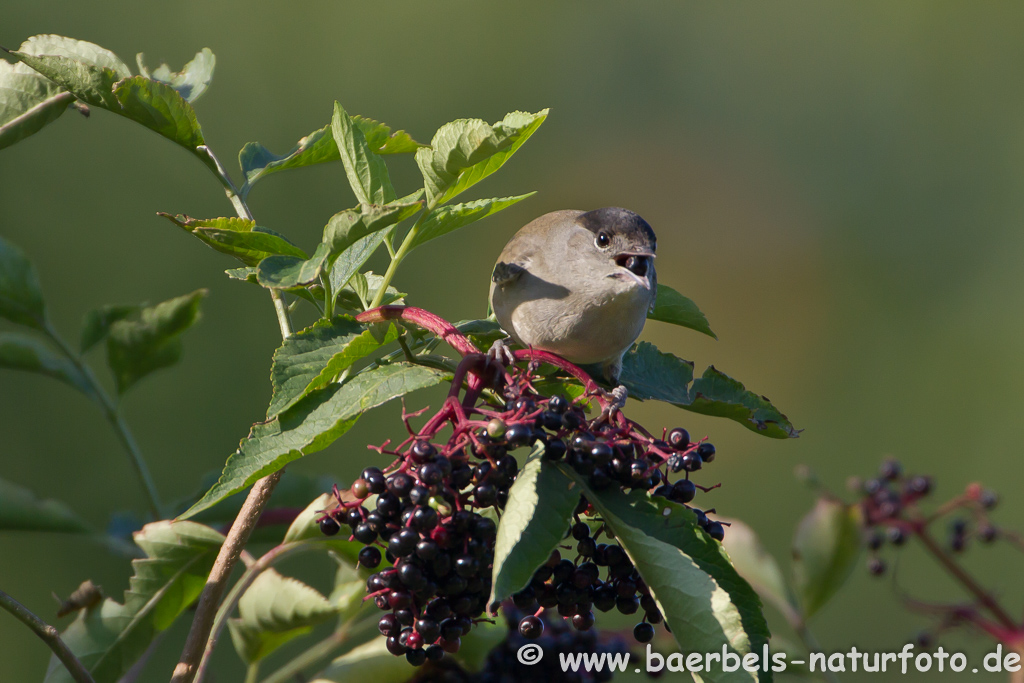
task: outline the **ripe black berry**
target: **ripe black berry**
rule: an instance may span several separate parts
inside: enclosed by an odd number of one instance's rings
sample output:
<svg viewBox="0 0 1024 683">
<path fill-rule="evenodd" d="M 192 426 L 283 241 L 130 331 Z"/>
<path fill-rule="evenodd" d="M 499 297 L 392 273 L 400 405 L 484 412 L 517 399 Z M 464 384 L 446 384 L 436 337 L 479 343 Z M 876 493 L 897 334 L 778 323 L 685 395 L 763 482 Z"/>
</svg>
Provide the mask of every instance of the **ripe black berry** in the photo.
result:
<svg viewBox="0 0 1024 683">
<path fill-rule="evenodd" d="M 339 532 L 340 526 L 336 520 L 332 517 L 328 516 L 323 518 L 319 523 L 320 532 L 328 536 L 334 536 Z"/>
<path fill-rule="evenodd" d="M 641 643 L 647 643 L 651 641 L 655 634 L 654 626 L 645 622 L 640 622 L 634 627 L 633 632 L 634 638 Z"/>
<path fill-rule="evenodd" d="M 427 656 L 425 651 L 421 648 L 417 648 L 415 649 L 409 649 L 406 653 L 406 658 L 409 664 L 413 666 L 420 666 L 426 662 Z"/>
<path fill-rule="evenodd" d="M 436 448 L 430 442 L 423 440 L 417 440 L 413 445 L 410 452 L 413 462 L 417 464 L 423 464 L 432 460 L 437 453 Z"/>
<path fill-rule="evenodd" d="M 592 628 L 595 622 L 595 617 L 592 611 L 588 611 L 575 614 L 572 618 L 573 627 L 581 631 L 586 631 Z"/>
<path fill-rule="evenodd" d="M 713 461 L 716 453 L 716 450 L 714 445 L 708 442 L 704 442 L 699 445 L 697 449 L 697 454 L 703 462 L 709 462 Z"/>
<path fill-rule="evenodd" d="M 725 535 L 724 526 L 719 522 L 713 521 L 708 524 L 706 531 L 712 538 L 720 542 L 724 540 L 724 533 Z"/>
<path fill-rule="evenodd" d="M 544 625 L 538 617 L 534 616 L 526 616 L 519 623 L 519 633 L 524 637 L 530 639 L 535 639 L 541 636 L 544 630 Z"/>
<path fill-rule="evenodd" d="M 701 469 L 703 462 L 702 458 L 695 452 L 690 452 L 682 455 L 682 463 L 683 467 L 686 471 L 691 472 Z"/>
<path fill-rule="evenodd" d="M 696 492 L 696 487 L 694 483 L 687 479 L 682 479 L 675 482 L 672 487 L 668 498 L 675 502 L 685 504 L 690 502 L 694 499 Z"/>
<path fill-rule="evenodd" d="M 358 561 L 361 566 L 372 569 L 378 566 L 381 560 L 381 553 L 376 547 L 368 546 L 361 549 L 358 554 Z"/>
<path fill-rule="evenodd" d="M 508 444 L 513 448 L 527 445 L 530 439 L 533 434 L 533 430 L 528 426 L 524 424 L 518 424 L 510 426 L 505 434 Z"/>
<path fill-rule="evenodd" d="M 367 545 L 373 543 L 377 537 L 377 533 L 366 523 L 360 523 L 353 531 L 353 537 L 359 542 Z"/>
<path fill-rule="evenodd" d="M 684 449 L 690 444 L 690 436 L 687 430 L 682 428 L 675 428 L 670 431 L 667 438 L 670 446 L 676 449 Z"/>
<path fill-rule="evenodd" d="M 884 561 L 877 557 L 872 557 L 868 559 L 867 568 L 872 575 L 879 576 L 885 573 L 887 567 Z"/>
<path fill-rule="evenodd" d="M 363 470 L 361 477 L 367 484 L 368 489 L 370 493 L 377 494 L 383 493 L 386 489 L 386 481 L 383 474 L 379 468 L 375 467 L 369 467 Z"/>
</svg>

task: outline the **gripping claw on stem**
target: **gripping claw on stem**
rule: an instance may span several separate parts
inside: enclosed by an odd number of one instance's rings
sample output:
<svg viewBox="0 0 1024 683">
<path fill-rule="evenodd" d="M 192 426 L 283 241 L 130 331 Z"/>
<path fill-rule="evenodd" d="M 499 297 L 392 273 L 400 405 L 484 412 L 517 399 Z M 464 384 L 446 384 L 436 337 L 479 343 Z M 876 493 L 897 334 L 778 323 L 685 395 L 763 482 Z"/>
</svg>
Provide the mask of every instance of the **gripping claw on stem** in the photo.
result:
<svg viewBox="0 0 1024 683">
<path fill-rule="evenodd" d="M 603 409 L 597 421 L 611 421 L 619 411 L 625 407 L 626 401 L 628 396 L 628 392 L 625 386 L 619 385 L 609 392 L 601 390 L 603 397 L 609 401 Z"/>
</svg>

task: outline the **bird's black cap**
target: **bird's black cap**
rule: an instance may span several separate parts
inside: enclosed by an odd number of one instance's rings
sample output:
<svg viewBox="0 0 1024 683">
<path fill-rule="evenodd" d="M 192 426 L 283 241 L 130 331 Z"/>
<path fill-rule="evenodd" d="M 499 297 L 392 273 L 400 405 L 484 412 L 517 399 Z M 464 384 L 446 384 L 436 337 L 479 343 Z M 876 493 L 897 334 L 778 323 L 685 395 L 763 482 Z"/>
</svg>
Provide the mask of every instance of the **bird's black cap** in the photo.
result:
<svg viewBox="0 0 1024 683">
<path fill-rule="evenodd" d="M 636 243 L 650 244 L 653 249 L 656 244 L 656 236 L 652 227 L 641 216 L 627 209 L 616 207 L 606 207 L 583 213 L 576 219 L 578 224 L 596 234 L 601 230 L 605 230 L 612 234 L 619 234 Z"/>
</svg>

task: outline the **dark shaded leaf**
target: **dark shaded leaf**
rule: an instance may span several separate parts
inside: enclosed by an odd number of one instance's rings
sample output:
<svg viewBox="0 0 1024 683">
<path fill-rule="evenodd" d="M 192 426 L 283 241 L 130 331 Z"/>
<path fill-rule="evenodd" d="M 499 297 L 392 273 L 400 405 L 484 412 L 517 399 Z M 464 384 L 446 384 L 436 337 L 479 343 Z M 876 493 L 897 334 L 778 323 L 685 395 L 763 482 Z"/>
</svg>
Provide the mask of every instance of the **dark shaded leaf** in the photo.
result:
<svg viewBox="0 0 1024 683">
<path fill-rule="evenodd" d="M 136 76 L 119 81 L 114 88 L 114 95 L 121 108 L 119 113 L 147 127 L 168 139 L 194 152 L 198 146 L 206 144 L 193 108 L 172 86 L 140 76 Z"/>
<path fill-rule="evenodd" d="M 207 527 L 190 522 L 161 521 L 147 525 L 133 537 L 147 557 L 132 561 L 134 573 L 122 604 L 107 598 L 100 605 L 80 612 L 75 620 L 61 634 L 63 640 L 90 672 L 97 683 L 115 683 L 147 649 L 156 635 L 170 627 L 177 618 L 200 594 L 224 537 Z M 71 677 L 59 661 L 52 656 L 44 683 L 71 683 Z"/>
<path fill-rule="evenodd" d="M 208 48 L 204 48 L 179 72 L 172 72 L 169 66 L 163 63 L 151 72 L 145 66 L 143 53 L 138 53 L 136 57 L 137 66 L 141 75 L 146 78 L 171 86 L 188 102 L 194 102 L 203 94 L 212 80 L 216 59 L 212 51 Z"/>
<path fill-rule="evenodd" d="M 658 283 L 657 288 L 656 302 L 654 310 L 648 313 L 647 318 L 689 328 L 717 339 L 710 327 L 707 319 L 694 302 L 670 287 Z"/>
<path fill-rule="evenodd" d="M 335 101 L 332 122 L 332 133 L 347 175 L 349 183 L 358 202 L 365 204 L 385 204 L 394 200 L 397 196 L 391 183 L 386 164 L 383 158 L 372 151 L 363 133 L 337 101 Z"/>
<path fill-rule="evenodd" d="M 92 386 L 77 368 L 65 357 L 56 353 L 38 339 L 14 333 L 0 333 L 0 368 L 26 371 L 44 375 L 57 379 L 77 389 L 90 398 L 96 398 Z"/>
<path fill-rule="evenodd" d="M 762 613 L 760 600 L 755 592 L 734 569 L 722 546 L 697 527 L 695 514 L 685 507 L 638 491 L 627 494 L 617 487 L 594 492 L 570 467 L 559 465 L 560 469 L 575 481 L 609 527 L 646 582 L 671 628 L 674 637 L 682 650 L 689 652 L 721 652 L 724 644 L 741 655 L 750 652 L 760 654 L 770 635 Z M 771 672 L 723 672 L 719 661 L 717 670 L 700 672 L 702 679 L 708 681 L 771 681 Z"/>
<path fill-rule="evenodd" d="M 257 226 L 254 221 L 235 217 L 225 217 L 210 219 L 197 219 L 182 215 L 173 215 L 162 212 L 157 213 L 196 237 L 215 250 L 234 257 L 248 266 L 255 266 L 266 257 L 273 255 L 285 255 L 303 259 L 307 258 L 305 252 L 282 236 L 268 229 Z"/>
<path fill-rule="evenodd" d="M 527 194 L 513 197 L 483 199 L 456 205 L 444 206 L 436 208 L 427 215 L 420 224 L 410 244 L 410 249 L 503 210 L 536 193 L 532 192 Z"/>
<path fill-rule="evenodd" d="M 242 596 L 238 605 L 239 617 L 230 619 L 228 625 L 235 648 L 242 660 L 247 663 L 261 660 L 290 640 L 309 633 L 315 625 L 326 620 L 336 613 L 331 603 L 315 589 L 293 578 L 283 576 L 272 568 L 260 574 Z"/>
<path fill-rule="evenodd" d="M 284 155 L 275 155 L 258 142 L 247 143 L 239 153 L 239 164 L 247 181 L 242 191 L 246 193 L 258 179 L 273 172 L 340 160 L 340 156 L 329 124 L 301 139 L 291 151 Z M 424 146 L 415 141 L 403 130 L 392 132 L 388 125 L 352 114 L 351 119 L 362 132 L 373 153 L 380 154 L 411 153 Z"/>
<path fill-rule="evenodd" d="M 793 541 L 793 571 L 796 589 L 805 618 L 809 618 L 825 605 L 847 580 L 855 565 L 861 549 L 861 517 L 859 507 L 846 505 L 840 501 L 820 498 L 813 509 L 803 518 L 797 527 Z"/>
<path fill-rule="evenodd" d="M 796 438 L 799 434 L 787 417 L 772 405 L 769 400 L 748 390 L 739 382 L 720 372 L 712 366 L 705 371 L 702 377 L 695 380 L 693 376 L 693 363 L 659 351 L 654 345 L 642 341 L 624 355 L 620 382 L 627 387 L 630 397 L 639 400 L 660 400 L 697 413 L 731 419 L 760 434 L 774 438 Z"/>
<path fill-rule="evenodd" d="M 435 133 L 430 146 L 417 151 L 416 160 L 423 176 L 429 206 L 435 207 L 448 201 L 499 169 L 537 129 L 546 118 L 549 110 L 545 109 L 535 114 L 513 112 L 492 126 L 479 119 L 460 119 L 444 125 Z"/>
<path fill-rule="evenodd" d="M 330 255 L 330 245 L 321 242 L 310 258 L 306 259 L 294 256 L 276 255 L 265 258 L 257 266 L 256 274 L 258 283 L 266 288 L 285 289 L 307 285 L 317 281 Z"/>
<path fill-rule="evenodd" d="M 0 478 L 0 531 L 34 531 L 72 533 L 93 533 L 93 529 L 80 517 L 66 505 L 60 501 L 39 499 L 29 490 L 6 480 Z"/>
<path fill-rule="evenodd" d="M 268 421 L 254 425 L 248 437 L 242 441 L 237 452 L 229 457 L 220 479 L 200 501 L 181 516 L 188 517 L 249 486 L 260 478 L 278 470 L 293 460 L 325 448 L 348 430 L 361 414 L 388 401 L 416 390 L 438 384 L 446 377 L 445 373 L 426 367 L 398 362 L 369 369 L 347 379 L 343 384 L 332 384 L 305 397 L 287 411 Z"/>
<path fill-rule="evenodd" d="M 545 448 L 539 444 L 509 490 L 508 500 L 498 526 L 492 573 L 492 589 L 487 605 L 500 602 L 528 585 L 535 570 L 547 560 L 553 550 L 564 538 L 577 503 L 579 490 L 555 464 L 541 458 Z"/>
<path fill-rule="evenodd" d="M 207 290 L 198 290 L 190 294 L 176 298 L 142 309 L 138 319 L 128 319 L 117 321 L 111 325 L 107 339 L 107 350 L 108 362 L 114 374 L 118 392 L 122 394 L 139 380 L 154 371 L 175 364 L 180 358 L 182 352 L 181 335 L 199 319 L 199 306 Z"/>
<path fill-rule="evenodd" d="M 80 350 L 83 354 L 107 337 L 111 325 L 118 321 L 136 314 L 143 307 L 140 305 L 107 305 L 89 312 L 84 317 L 82 327 L 80 343 Z"/>
<path fill-rule="evenodd" d="M 18 324 L 40 329 L 45 328 L 45 307 L 39 282 L 33 265 L 21 250 L 0 236 L 0 316 Z"/>
</svg>

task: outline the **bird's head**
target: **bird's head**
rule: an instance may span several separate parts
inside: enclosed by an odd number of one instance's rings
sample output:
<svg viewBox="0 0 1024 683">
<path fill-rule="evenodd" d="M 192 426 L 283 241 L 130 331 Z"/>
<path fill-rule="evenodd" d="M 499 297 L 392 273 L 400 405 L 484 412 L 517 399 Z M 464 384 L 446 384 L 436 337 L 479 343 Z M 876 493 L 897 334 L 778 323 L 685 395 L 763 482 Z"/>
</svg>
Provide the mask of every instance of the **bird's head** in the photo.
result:
<svg viewBox="0 0 1024 683">
<path fill-rule="evenodd" d="M 577 224 L 591 233 L 590 238 L 583 247 L 586 257 L 594 262 L 599 271 L 607 271 L 606 277 L 637 285 L 651 291 L 655 284 L 654 263 L 656 248 L 656 236 L 650 225 L 636 213 L 623 208 L 607 207 L 580 214 L 575 220 Z"/>
</svg>

